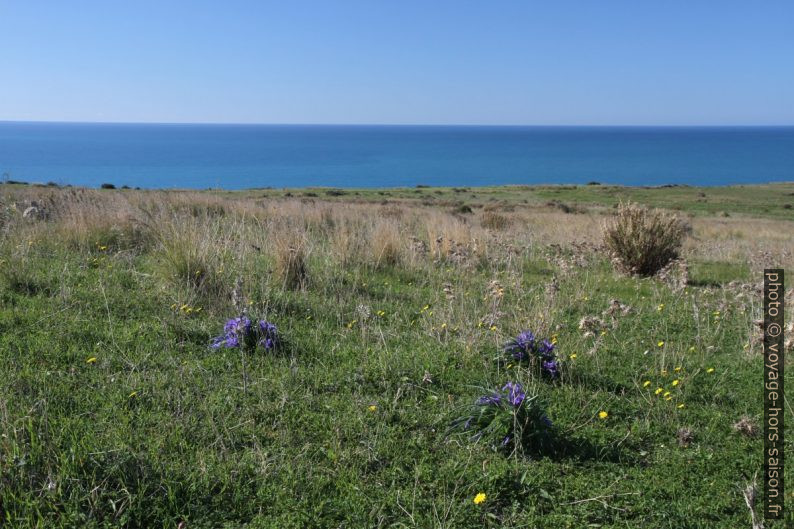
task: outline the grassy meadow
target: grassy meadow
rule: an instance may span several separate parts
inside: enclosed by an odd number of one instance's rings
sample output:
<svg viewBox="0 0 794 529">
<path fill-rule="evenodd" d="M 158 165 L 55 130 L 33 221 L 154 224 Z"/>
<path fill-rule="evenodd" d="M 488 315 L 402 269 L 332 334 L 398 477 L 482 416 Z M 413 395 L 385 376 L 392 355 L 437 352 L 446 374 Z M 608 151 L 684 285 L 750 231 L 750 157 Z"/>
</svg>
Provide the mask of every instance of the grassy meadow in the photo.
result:
<svg viewBox="0 0 794 529">
<path fill-rule="evenodd" d="M 759 328 L 762 268 L 779 266 L 794 272 L 794 184 L 713 188 L 627 188 L 601 185 L 573 186 L 351 190 L 317 189 L 222 191 L 97 190 L 5 184 L 0 193 L 0 527 L 343 528 L 377 527 L 462 528 L 751 528 L 751 515 L 742 493 L 762 470 L 762 359 Z M 684 219 L 688 226 L 680 263 L 661 277 L 641 278 L 618 274 L 603 247 L 603 225 L 625 199 L 669 210 Z M 478 398 L 515 381 L 541 401 L 551 422 L 550 443 L 541 450 L 505 450 L 450 427 Z M 209 347 L 227 320 L 242 313 L 277 324 L 281 345 L 272 351 Z M 554 380 L 503 358 L 502 345 L 527 328 L 554 342 L 560 373 Z M 789 454 L 794 440 L 794 411 L 785 408 Z M 789 288 L 787 320 L 790 338 L 794 302 Z M 789 492 L 787 522 L 794 523 L 794 492 Z M 794 462 L 789 462 L 785 481 L 794 484 Z"/>
</svg>

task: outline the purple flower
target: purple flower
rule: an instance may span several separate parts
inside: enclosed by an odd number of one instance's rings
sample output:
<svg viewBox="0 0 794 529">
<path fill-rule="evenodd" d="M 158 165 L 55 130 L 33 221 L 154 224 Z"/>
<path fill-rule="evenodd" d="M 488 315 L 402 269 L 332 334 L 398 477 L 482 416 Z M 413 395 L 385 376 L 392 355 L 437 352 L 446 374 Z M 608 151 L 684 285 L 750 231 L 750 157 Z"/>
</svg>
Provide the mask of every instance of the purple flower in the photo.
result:
<svg viewBox="0 0 794 529">
<path fill-rule="evenodd" d="M 258 343 L 268 350 L 275 348 L 277 341 L 277 330 L 276 325 L 263 320 L 259 320 L 259 332 L 260 338 Z"/>
<path fill-rule="evenodd" d="M 543 370 L 550 376 L 555 379 L 558 374 L 558 364 L 556 360 L 550 360 L 548 361 L 543 361 L 542 366 Z"/>
<path fill-rule="evenodd" d="M 521 360 L 527 357 L 534 350 L 536 337 L 531 331 L 527 330 L 522 332 L 514 339 L 506 345 L 506 350 L 511 353 L 514 359 Z"/>
<path fill-rule="evenodd" d="M 506 435 L 508 436 L 505 436 L 501 443 L 502 448 L 503 447 L 505 446 L 511 441 L 512 437 L 511 435 Z"/>
<path fill-rule="evenodd" d="M 494 395 L 484 396 L 480 397 L 476 402 L 476 404 L 481 406 L 494 405 L 499 405 L 501 401 L 501 397 L 497 394 L 492 394 Z"/>
<path fill-rule="evenodd" d="M 275 325 L 261 319 L 256 326 L 252 325 L 251 320 L 245 316 L 229 319 L 224 326 L 224 334 L 213 339 L 210 345 L 211 348 L 216 349 L 222 347 L 230 348 L 239 347 L 253 348 L 260 345 L 267 350 L 275 348 L 278 342 L 277 330 Z"/>
<path fill-rule="evenodd" d="M 526 395 L 520 383 L 508 382 L 502 389 L 502 391 L 509 391 L 506 397 L 509 403 L 515 407 L 520 406 L 525 399 Z"/>
<path fill-rule="evenodd" d="M 538 346 L 538 352 L 545 357 L 551 356 L 551 354 L 556 346 L 547 340 L 543 340 Z"/>
</svg>

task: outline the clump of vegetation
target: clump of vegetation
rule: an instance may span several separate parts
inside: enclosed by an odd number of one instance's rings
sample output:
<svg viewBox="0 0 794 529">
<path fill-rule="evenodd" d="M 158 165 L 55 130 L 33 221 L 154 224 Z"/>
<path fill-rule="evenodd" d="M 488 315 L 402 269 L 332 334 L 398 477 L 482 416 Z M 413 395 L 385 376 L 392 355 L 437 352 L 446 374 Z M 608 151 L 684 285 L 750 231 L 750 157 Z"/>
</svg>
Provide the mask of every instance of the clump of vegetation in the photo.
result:
<svg viewBox="0 0 794 529">
<path fill-rule="evenodd" d="M 627 274 L 647 277 L 655 275 L 669 263 L 678 257 L 686 231 L 685 226 L 678 217 L 657 210 L 653 210 L 629 203 L 619 205 L 616 217 L 604 226 L 604 242 L 618 269 Z"/>
<path fill-rule="evenodd" d="M 499 390 L 490 391 L 476 400 L 462 416 L 453 421 L 450 429 L 468 433 L 471 441 L 483 440 L 488 443 L 495 449 L 511 452 L 528 450 L 534 452 L 539 452 L 547 448 L 552 424 L 538 395 L 528 396 L 522 385 L 517 382 L 508 382 Z"/>
<path fill-rule="evenodd" d="M 403 246 L 401 234 L 393 223 L 379 222 L 372 231 L 370 241 L 373 263 L 376 268 L 391 267 L 399 264 L 403 259 Z"/>
<path fill-rule="evenodd" d="M 481 223 L 484 228 L 495 230 L 503 230 L 510 226 L 510 219 L 503 215 L 494 211 L 485 211 L 482 216 Z"/>
<path fill-rule="evenodd" d="M 219 294 L 224 291 L 224 276 L 221 271 L 228 240 L 220 233 L 221 227 L 196 219 L 183 218 L 179 220 L 160 222 L 155 230 L 159 242 L 163 268 L 165 275 L 173 280 L 177 285 L 186 286 L 203 294 Z"/>
<path fill-rule="evenodd" d="M 306 243 L 305 238 L 296 233 L 292 233 L 285 236 L 278 237 L 275 242 L 274 269 L 275 276 L 281 284 L 283 288 L 293 290 L 305 288 L 308 284 L 309 278 L 307 259 Z"/>
<path fill-rule="evenodd" d="M 508 361 L 529 364 L 535 371 L 551 378 L 556 378 L 559 373 L 559 365 L 554 351 L 556 344 L 552 341 L 538 337 L 531 330 L 525 330 L 509 341 L 504 347 L 504 354 Z"/>
<path fill-rule="evenodd" d="M 247 316 L 244 315 L 228 320 L 224 326 L 223 334 L 214 338 L 210 346 L 214 349 L 225 348 L 239 348 L 247 352 L 252 352 L 259 348 L 268 351 L 273 351 L 280 345 L 279 337 L 276 325 L 265 320 L 261 320 L 254 322 Z"/>
</svg>

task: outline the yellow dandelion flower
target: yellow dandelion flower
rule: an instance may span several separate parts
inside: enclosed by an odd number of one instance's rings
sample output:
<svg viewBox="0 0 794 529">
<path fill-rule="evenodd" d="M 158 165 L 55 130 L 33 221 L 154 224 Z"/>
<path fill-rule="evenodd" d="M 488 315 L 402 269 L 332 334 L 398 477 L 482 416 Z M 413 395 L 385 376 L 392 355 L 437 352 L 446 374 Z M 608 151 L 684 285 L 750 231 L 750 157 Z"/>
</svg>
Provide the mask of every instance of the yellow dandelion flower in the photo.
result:
<svg viewBox="0 0 794 529">
<path fill-rule="evenodd" d="M 674 372 L 676 372 L 676 373 L 681 371 L 682 369 L 682 367 L 680 366 L 674 368 Z"/>
<path fill-rule="evenodd" d="M 671 384 L 672 384 L 673 387 L 677 386 L 680 382 L 680 380 L 678 379 L 674 380 L 673 380 Z"/>
<path fill-rule="evenodd" d="M 682 409 L 686 406 L 682 403 L 680 405 L 679 403 L 677 407 L 678 409 Z"/>
<path fill-rule="evenodd" d="M 671 401 L 672 400 L 672 396 L 669 396 L 665 397 L 666 402 L 667 401 Z"/>
<path fill-rule="evenodd" d="M 86 360 L 86 361 L 87 364 L 91 364 L 96 363 L 97 359 L 96 357 L 91 357 Z"/>
<path fill-rule="evenodd" d="M 608 412 L 606 411 L 600 411 L 598 415 L 599 418 L 603 420 L 607 418 L 608 416 Z"/>
<path fill-rule="evenodd" d="M 481 504 L 486 501 L 487 497 L 485 493 L 481 492 L 474 497 L 473 502 L 473 503 L 477 505 Z"/>
<path fill-rule="evenodd" d="M 663 347 L 665 343 L 664 341 L 659 341 L 657 344 L 658 347 Z"/>
<path fill-rule="evenodd" d="M 664 391 L 663 388 L 660 387 L 655 390 L 655 395 L 658 395 Z"/>
<path fill-rule="evenodd" d="M 377 405 L 376 405 L 373 404 L 369 406 L 368 409 L 370 412 L 374 412 L 377 411 Z"/>
<path fill-rule="evenodd" d="M 716 370 L 713 367 L 712 368 L 708 368 L 706 371 L 706 373 L 710 374 L 714 372 Z"/>
<path fill-rule="evenodd" d="M 695 347 L 693 346 L 692 345 L 689 349 L 690 352 L 694 352 L 695 351 Z"/>
<path fill-rule="evenodd" d="M 668 397 L 669 397 L 671 393 L 670 391 L 666 391 L 665 393 L 664 391 L 663 397 L 667 398 Z"/>
<path fill-rule="evenodd" d="M 651 384 L 651 382 L 652 381 L 648 380 L 643 383 L 643 387 L 649 387 Z"/>
<path fill-rule="evenodd" d="M 446 323 L 442 323 L 441 328 L 442 329 L 446 329 L 447 325 Z"/>
<path fill-rule="evenodd" d="M 571 360 L 575 360 L 577 358 L 577 354 L 575 353 L 574 353 L 569 356 L 569 357 Z"/>
<path fill-rule="evenodd" d="M 490 330 L 495 332 L 497 329 L 498 328 L 494 325 L 495 326 L 491 326 L 490 329 Z"/>
<path fill-rule="evenodd" d="M 665 305 L 665 304 L 661 303 L 663 304 L 659 304 L 657 308 L 657 311 L 662 311 L 664 309 Z"/>
<path fill-rule="evenodd" d="M 128 398 L 135 398 L 137 395 L 137 391 L 132 391 L 128 396 Z"/>
</svg>

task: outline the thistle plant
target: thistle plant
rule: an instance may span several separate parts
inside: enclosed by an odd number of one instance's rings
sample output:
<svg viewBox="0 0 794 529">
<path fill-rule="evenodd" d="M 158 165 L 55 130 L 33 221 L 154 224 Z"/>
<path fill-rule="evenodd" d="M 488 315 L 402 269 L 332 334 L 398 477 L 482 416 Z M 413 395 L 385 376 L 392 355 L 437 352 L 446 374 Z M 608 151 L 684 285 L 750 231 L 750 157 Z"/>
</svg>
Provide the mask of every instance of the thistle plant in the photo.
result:
<svg viewBox="0 0 794 529">
<path fill-rule="evenodd" d="M 540 373 L 553 379 L 558 377 L 559 373 L 559 364 L 554 353 L 555 345 L 552 341 L 538 337 L 531 330 L 525 330 L 517 336 L 504 345 L 504 354 L 509 361 L 529 364 L 531 366 L 537 369 Z"/>
<path fill-rule="evenodd" d="M 537 395 L 528 396 L 521 384 L 516 382 L 508 382 L 498 391 L 490 391 L 476 400 L 466 411 L 463 416 L 452 422 L 451 429 L 470 434 L 470 440 L 476 442 L 484 439 L 491 443 L 494 448 L 511 452 L 527 450 L 537 451 L 543 448 L 547 441 L 552 425 Z"/>
</svg>

